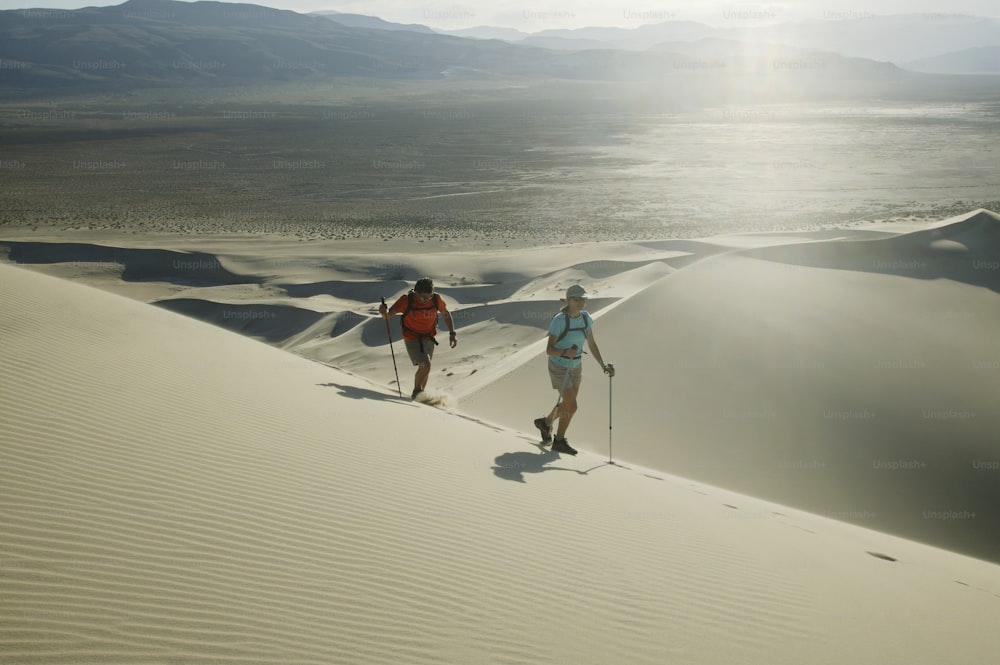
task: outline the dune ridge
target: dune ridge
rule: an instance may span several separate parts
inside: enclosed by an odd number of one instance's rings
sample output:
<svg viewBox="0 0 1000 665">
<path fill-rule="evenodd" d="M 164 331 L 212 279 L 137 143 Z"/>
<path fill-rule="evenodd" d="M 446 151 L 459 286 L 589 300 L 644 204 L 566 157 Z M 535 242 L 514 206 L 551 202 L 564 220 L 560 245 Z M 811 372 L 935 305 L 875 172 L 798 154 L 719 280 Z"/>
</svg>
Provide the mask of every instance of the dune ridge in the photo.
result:
<svg viewBox="0 0 1000 665">
<path fill-rule="evenodd" d="M 808 266 L 876 273 L 928 280 L 947 279 L 1000 292 L 1000 262 L 996 259 L 1000 244 L 1000 215 L 987 210 L 977 210 L 970 213 L 929 225 L 925 228 L 884 238 L 866 239 L 852 242 L 816 243 L 808 247 L 794 246 L 776 246 L 757 248 L 745 254 L 756 258 Z"/>
</svg>

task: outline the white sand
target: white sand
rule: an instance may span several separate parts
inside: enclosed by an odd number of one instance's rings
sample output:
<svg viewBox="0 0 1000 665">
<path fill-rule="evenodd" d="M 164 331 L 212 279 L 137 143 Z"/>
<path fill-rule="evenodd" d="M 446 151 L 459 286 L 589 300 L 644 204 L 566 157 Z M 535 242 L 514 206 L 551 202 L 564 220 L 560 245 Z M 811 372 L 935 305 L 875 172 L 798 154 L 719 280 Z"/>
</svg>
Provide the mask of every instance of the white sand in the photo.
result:
<svg viewBox="0 0 1000 665">
<path fill-rule="evenodd" d="M 287 304 L 323 312 L 326 318 L 278 345 L 327 363 L 350 358 L 350 374 L 166 310 L 26 269 L 0 265 L 0 455 L 0 662 L 23 663 L 769 663 L 989 663 L 1000 646 L 994 626 L 1000 607 L 1000 566 L 666 473 L 696 470 L 706 449 L 756 483 L 776 480 L 753 461 L 823 462 L 822 474 L 803 468 L 776 488 L 791 496 L 804 485 L 830 483 L 858 457 L 836 455 L 844 422 L 820 414 L 878 404 L 876 426 L 854 432 L 898 447 L 861 455 L 916 455 L 904 445 L 929 427 L 945 427 L 917 447 L 928 460 L 941 437 L 975 446 L 962 459 L 994 455 L 979 437 L 994 428 L 994 374 L 947 373 L 940 365 L 990 359 L 996 292 L 982 285 L 776 262 L 830 263 L 826 250 L 766 257 L 736 247 L 775 244 L 761 240 L 598 245 L 500 253 L 461 248 L 412 256 L 402 243 L 353 247 L 336 256 L 325 248 L 272 244 L 272 261 L 296 261 L 262 283 L 211 287 L 147 283 L 148 292 L 220 303 Z M 580 279 L 595 293 L 600 346 L 616 365 L 615 466 L 607 465 L 606 381 L 589 358 L 582 410 L 570 436 L 583 452 L 575 458 L 548 453 L 524 426 L 549 399 L 538 339 L 562 289 Z M 396 398 L 381 319 L 372 313 L 386 268 L 406 273 L 388 298 L 404 291 L 413 274 L 432 274 L 455 311 L 461 330 L 459 349 L 439 348 L 433 385 L 454 393 L 460 412 L 447 412 Z M 232 239 L 196 245 L 234 274 L 264 274 L 251 243 Z M 894 411 L 908 405 L 976 409 L 976 419 L 928 421 Z M 956 236 L 972 252 L 989 242 L 990 218 Z M 343 281 L 310 298 L 288 299 L 280 284 L 314 284 Z M 913 260 L 921 235 L 872 256 Z M 113 291 L 121 286 L 109 265 L 105 275 L 77 278 Z M 335 338 L 322 326 L 348 314 L 359 321 Z M 891 370 L 895 360 L 925 363 L 916 377 Z M 975 325 L 945 316 L 941 307 L 974 314 Z M 885 436 L 911 420 L 905 441 Z M 413 374 L 400 362 L 404 389 Z"/>
</svg>

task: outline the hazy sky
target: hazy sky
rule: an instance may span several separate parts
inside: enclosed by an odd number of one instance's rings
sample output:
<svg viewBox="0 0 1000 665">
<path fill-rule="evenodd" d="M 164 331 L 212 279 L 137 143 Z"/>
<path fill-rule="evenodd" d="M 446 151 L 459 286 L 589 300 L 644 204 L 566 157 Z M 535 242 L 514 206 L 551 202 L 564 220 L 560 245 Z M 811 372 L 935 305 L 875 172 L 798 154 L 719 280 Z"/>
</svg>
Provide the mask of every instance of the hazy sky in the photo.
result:
<svg viewBox="0 0 1000 665">
<path fill-rule="evenodd" d="M 355 0 L 264 0 L 250 3 L 303 12 L 329 10 L 374 15 L 394 22 L 423 24 L 434 28 L 453 29 L 483 25 L 513 27 L 529 33 L 552 28 L 575 28 L 595 25 L 629 27 L 669 20 L 693 20 L 719 27 L 732 27 L 808 19 L 821 20 L 837 20 L 875 15 L 906 13 L 961 18 L 974 15 L 1000 17 L 1000 0 L 785 0 L 773 3 L 740 1 L 719 4 L 703 0 Z M 0 9 L 47 8 L 69 9 L 92 5 L 118 5 L 118 1 L 52 0 L 0 0 Z"/>
</svg>

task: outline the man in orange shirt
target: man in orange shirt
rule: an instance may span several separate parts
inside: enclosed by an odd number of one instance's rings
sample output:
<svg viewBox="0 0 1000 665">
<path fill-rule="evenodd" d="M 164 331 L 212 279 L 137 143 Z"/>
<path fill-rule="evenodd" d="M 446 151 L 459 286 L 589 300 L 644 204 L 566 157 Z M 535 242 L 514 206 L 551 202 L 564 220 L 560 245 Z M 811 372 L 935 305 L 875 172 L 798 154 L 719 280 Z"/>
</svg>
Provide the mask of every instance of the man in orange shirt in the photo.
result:
<svg viewBox="0 0 1000 665">
<path fill-rule="evenodd" d="M 402 296 L 389 308 L 383 303 L 378 310 L 387 321 L 390 314 L 402 314 L 401 323 L 403 338 L 409 357 L 417 369 L 411 398 L 415 399 L 425 388 L 430 373 L 432 356 L 437 342 L 435 338 L 439 312 L 449 331 L 451 349 L 457 345 L 457 337 L 453 319 L 440 295 L 435 293 L 432 279 L 424 277 L 418 280 L 413 290 Z"/>
</svg>

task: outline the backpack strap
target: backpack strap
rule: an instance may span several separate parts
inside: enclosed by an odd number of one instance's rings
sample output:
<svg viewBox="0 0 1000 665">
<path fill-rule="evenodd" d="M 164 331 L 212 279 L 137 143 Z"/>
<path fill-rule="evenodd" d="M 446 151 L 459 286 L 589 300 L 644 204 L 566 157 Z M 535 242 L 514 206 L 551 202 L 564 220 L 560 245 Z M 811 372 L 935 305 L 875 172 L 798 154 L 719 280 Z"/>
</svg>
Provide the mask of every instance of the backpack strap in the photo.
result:
<svg viewBox="0 0 1000 665">
<path fill-rule="evenodd" d="M 570 317 L 564 312 L 559 312 L 564 316 L 564 320 L 565 324 L 562 333 L 558 336 L 556 340 L 557 345 L 568 333 L 570 326 Z"/>
<path fill-rule="evenodd" d="M 585 338 L 589 338 L 590 333 L 590 329 L 592 326 L 592 320 L 591 320 L 588 312 L 582 310 L 581 315 L 584 321 L 584 330 L 583 330 Z"/>
<path fill-rule="evenodd" d="M 564 317 L 565 324 L 562 333 L 556 338 L 556 343 L 560 342 L 568 333 L 570 329 L 570 318 L 566 312 L 560 312 Z M 585 338 L 589 337 L 590 329 L 592 326 L 592 321 L 589 315 L 585 310 L 580 313 L 584 320 L 584 332 Z"/>
</svg>

